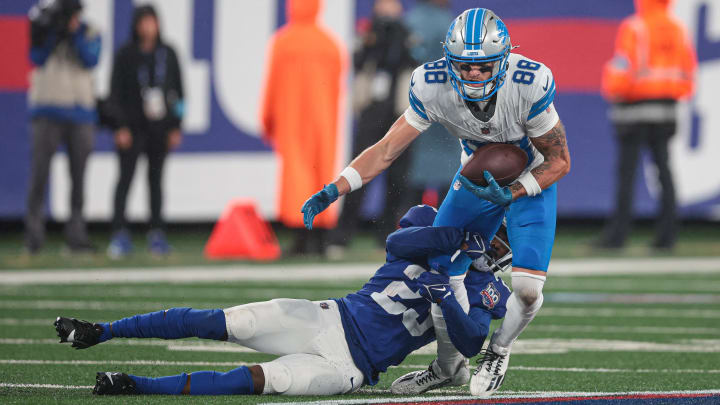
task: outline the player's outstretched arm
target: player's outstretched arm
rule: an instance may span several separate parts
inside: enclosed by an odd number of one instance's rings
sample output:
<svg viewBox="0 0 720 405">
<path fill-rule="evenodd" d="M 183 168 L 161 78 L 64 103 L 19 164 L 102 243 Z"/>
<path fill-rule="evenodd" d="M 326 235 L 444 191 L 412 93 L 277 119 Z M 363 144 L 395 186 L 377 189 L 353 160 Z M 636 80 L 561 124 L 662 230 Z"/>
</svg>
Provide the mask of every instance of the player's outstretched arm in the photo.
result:
<svg viewBox="0 0 720 405">
<path fill-rule="evenodd" d="M 301 211 L 304 215 L 304 222 L 307 229 L 312 229 L 312 224 L 315 216 L 324 210 L 340 196 L 358 189 L 384 171 L 393 161 L 399 157 L 402 153 L 421 132 L 412 126 L 401 116 L 396 121 L 381 140 L 368 148 L 355 158 L 347 168 L 343 170 L 337 180 L 327 186 L 309 198 L 304 204 Z"/>
<path fill-rule="evenodd" d="M 464 234 L 460 229 L 453 227 L 446 227 L 419 226 L 415 227 L 408 227 L 400 229 L 390 234 L 386 241 L 386 249 L 389 253 L 398 258 L 411 259 L 423 258 L 432 255 L 452 254 L 461 247 L 464 241 Z"/>
<path fill-rule="evenodd" d="M 546 189 L 563 177 L 570 171 L 570 156 L 567 144 L 565 128 L 561 121 L 558 121 L 556 125 L 549 131 L 543 135 L 529 139 L 535 147 L 544 157 L 544 162 L 530 172 L 535 179 L 541 190 Z M 519 182 L 511 184 L 510 189 L 512 193 L 513 200 L 528 194 L 527 189 Z"/>
</svg>

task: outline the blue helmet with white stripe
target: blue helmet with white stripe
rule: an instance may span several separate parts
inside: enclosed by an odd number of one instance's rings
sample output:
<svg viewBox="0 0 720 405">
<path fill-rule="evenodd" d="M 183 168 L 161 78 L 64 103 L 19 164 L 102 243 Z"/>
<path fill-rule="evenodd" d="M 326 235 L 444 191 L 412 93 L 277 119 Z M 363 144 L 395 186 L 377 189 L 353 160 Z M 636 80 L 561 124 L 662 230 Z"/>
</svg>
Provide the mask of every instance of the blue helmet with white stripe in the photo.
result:
<svg viewBox="0 0 720 405">
<path fill-rule="evenodd" d="M 463 99 L 470 101 L 485 101 L 491 98 L 504 83 L 510 51 L 512 47 L 509 34 L 506 26 L 503 22 L 493 11 L 482 8 L 467 9 L 455 19 L 449 27 L 443 47 L 452 86 Z M 494 63 L 491 76 L 488 80 L 476 81 L 463 80 L 460 73 L 460 63 Z"/>
</svg>

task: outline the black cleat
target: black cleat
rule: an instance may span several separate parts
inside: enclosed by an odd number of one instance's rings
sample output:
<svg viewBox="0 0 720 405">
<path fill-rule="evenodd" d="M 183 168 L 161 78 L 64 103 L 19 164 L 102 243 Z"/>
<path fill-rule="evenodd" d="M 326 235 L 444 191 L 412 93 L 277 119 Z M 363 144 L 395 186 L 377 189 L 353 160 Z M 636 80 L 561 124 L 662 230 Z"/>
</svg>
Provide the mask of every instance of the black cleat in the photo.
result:
<svg viewBox="0 0 720 405">
<path fill-rule="evenodd" d="M 96 383 L 93 389 L 93 395 L 135 395 L 139 394 L 136 388 L 135 382 L 126 373 L 110 372 L 98 372 L 96 376 Z"/>
<path fill-rule="evenodd" d="M 101 326 L 85 321 L 81 321 L 74 318 L 70 318 L 58 317 L 54 323 L 57 332 L 60 339 L 60 343 L 70 342 L 75 349 L 84 349 L 92 346 L 98 344 L 103 331 Z"/>
</svg>

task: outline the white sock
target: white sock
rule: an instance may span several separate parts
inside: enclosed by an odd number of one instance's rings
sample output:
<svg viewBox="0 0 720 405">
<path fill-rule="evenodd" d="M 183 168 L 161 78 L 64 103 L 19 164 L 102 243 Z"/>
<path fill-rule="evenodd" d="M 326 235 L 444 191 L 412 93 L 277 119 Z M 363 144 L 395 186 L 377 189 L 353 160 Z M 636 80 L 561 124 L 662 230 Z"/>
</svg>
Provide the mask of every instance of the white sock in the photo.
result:
<svg viewBox="0 0 720 405">
<path fill-rule="evenodd" d="M 455 348 L 450 339 L 440 306 L 436 304 L 432 304 L 431 311 L 437 343 L 437 362 L 443 377 L 453 377 L 461 373 L 463 368 L 467 368 L 467 359 Z M 464 275 L 460 276 L 454 276 L 450 278 L 450 285 L 453 290 L 456 299 L 466 313 L 469 311 L 469 303 L 466 289 L 464 283 Z"/>
<path fill-rule="evenodd" d="M 532 275 L 527 273 L 517 272 L 512 272 L 512 282 L 513 292 L 506 303 L 507 311 L 505 317 L 499 329 L 495 331 L 491 339 L 490 345 L 494 352 L 504 355 L 508 353 L 512 344 L 532 320 L 539 311 L 543 302 L 542 288 L 546 277 Z"/>
</svg>

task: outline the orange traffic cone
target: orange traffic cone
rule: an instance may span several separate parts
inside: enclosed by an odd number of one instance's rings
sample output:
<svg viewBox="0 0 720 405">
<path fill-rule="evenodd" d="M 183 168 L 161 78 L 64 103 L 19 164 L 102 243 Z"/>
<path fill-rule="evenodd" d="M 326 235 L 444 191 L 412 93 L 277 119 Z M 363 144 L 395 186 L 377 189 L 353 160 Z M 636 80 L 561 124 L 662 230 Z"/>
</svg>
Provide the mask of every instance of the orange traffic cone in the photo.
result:
<svg viewBox="0 0 720 405">
<path fill-rule="evenodd" d="M 231 200 L 216 224 L 206 245 L 204 251 L 206 258 L 211 259 L 240 259 L 263 260 L 274 260 L 280 257 L 281 251 L 275 235 L 270 227 L 258 214 L 254 200 L 245 198 Z"/>
</svg>

